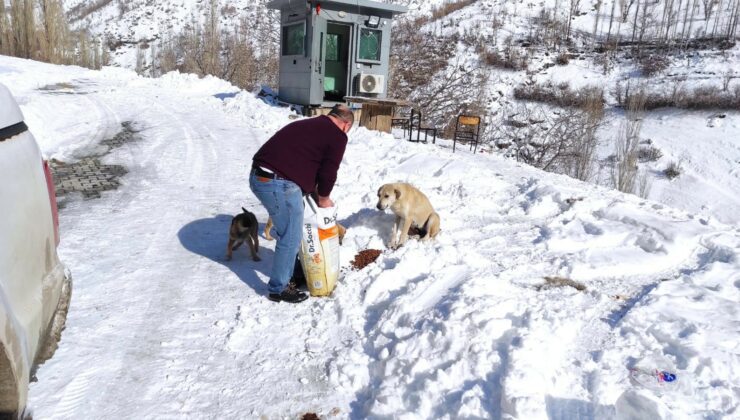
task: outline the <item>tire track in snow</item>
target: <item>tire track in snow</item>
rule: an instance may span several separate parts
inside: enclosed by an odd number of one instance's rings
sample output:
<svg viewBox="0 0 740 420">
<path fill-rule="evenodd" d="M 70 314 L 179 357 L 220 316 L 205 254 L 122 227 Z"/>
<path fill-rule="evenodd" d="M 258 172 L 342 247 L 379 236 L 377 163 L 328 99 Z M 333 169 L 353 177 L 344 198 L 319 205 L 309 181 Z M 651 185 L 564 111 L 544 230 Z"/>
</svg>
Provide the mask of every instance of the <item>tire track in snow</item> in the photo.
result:
<svg viewBox="0 0 740 420">
<path fill-rule="evenodd" d="M 217 324 L 222 321 L 216 319 L 209 325 L 202 322 L 222 310 L 207 307 L 213 304 L 212 295 L 215 285 L 208 280 L 214 277 L 210 275 L 203 278 L 195 278 L 183 285 L 179 297 L 172 297 L 184 311 L 190 313 L 190 317 L 175 324 L 163 326 L 165 330 L 179 331 L 175 336 L 158 333 L 162 340 L 159 359 L 167 361 L 164 367 L 156 366 L 167 376 L 151 380 L 147 394 L 153 398 L 168 395 L 168 406 L 157 408 L 162 414 L 174 411 L 185 413 L 198 412 L 208 409 L 224 413 L 233 408 L 231 402 L 236 395 L 245 394 L 239 390 L 222 389 L 218 384 L 224 380 L 224 373 L 218 367 L 234 362 L 234 344 L 243 339 L 243 331 L 248 327 L 237 318 L 226 336 L 220 336 Z M 187 149 L 186 155 L 194 158 L 196 162 L 186 162 L 184 171 L 194 165 L 195 170 L 190 173 L 183 188 L 188 192 L 188 210 L 178 209 L 185 214 L 207 214 L 225 200 L 220 181 L 234 176 L 228 172 L 228 165 L 224 165 L 225 157 L 234 151 L 218 148 L 212 143 L 218 139 L 208 125 L 214 122 L 185 121 L 176 115 L 177 110 L 167 109 L 163 113 L 181 129 L 187 139 L 184 144 Z M 196 266 L 190 268 L 189 273 L 203 273 L 212 263 L 200 259 Z M 262 296 L 249 293 L 247 306 L 265 306 Z M 254 345 L 247 341 L 241 341 L 258 361 L 260 354 L 248 349 Z M 203 365 L 194 370 L 188 361 L 200 359 Z M 200 168 L 206 166 L 206 158 L 210 158 L 207 165 L 211 169 L 207 173 Z M 207 360 L 197 357 L 204 352 L 210 352 Z M 226 292 L 231 295 L 236 289 L 229 287 Z M 270 317 L 270 312 L 260 311 L 264 316 Z M 261 368 L 270 368 L 263 362 L 257 362 L 262 364 Z M 253 406 L 260 406 L 260 401 L 254 401 Z M 222 290 L 224 286 L 216 286 L 216 290 Z M 185 225 L 183 220 L 178 228 Z"/>
<path fill-rule="evenodd" d="M 79 415 L 80 408 L 84 406 L 87 401 L 87 396 L 90 384 L 90 377 L 100 373 L 95 369 L 87 369 L 73 378 L 69 384 L 65 388 L 57 404 L 51 419 L 72 419 Z"/>
<path fill-rule="evenodd" d="M 164 326 L 152 325 L 147 321 L 159 318 L 163 308 L 169 307 L 173 310 L 178 307 L 184 309 L 191 301 L 183 292 L 183 288 L 166 281 L 155 281 L 154 286 L 146 292 L 150 297 L 142 314 L 139 325 L 135 330 L 133 342 L 137 342 L 149 348 L 148 362 L 142 364 L 140 350 L 133 346 L 125 354 L 121 365 L 135 367 L 143 378 L 149 378 L 144 382 L 154 382 L 145 393 L 151 399 L 164 389 L 161 384 L 171 382 L 164 379 L 173 366 L 171 357 L 162 357 L 173 344 L 182 343 L 179 338 L 181 334 L 173 334 L 173 330 L 163 330 Z M 160 100 L 151 102 L 166 116 L 168 134 L 157 137 L 157 141 L 166 145 L 158 154 L 152 155 L 160 164 L 156 166 L 161 170 L 164 164 L 175 161 L 182 161 L 182 165 L 175 165 L 166 169 L 180 171 L 186 168 L 188 174 L 187 183 L 191 185 L 203 176 L 204 169 L 203 150 L 203 143 L 191 124 L 177 114 L 178 113 Z M 141 260 L 147 268 L 160 265 L 159 271 L 166 269 L 159 260 L 173 244 L 176 233 L 184 223 L 183 216 L 189 214 L 182 211 L 182 205 L 170 205 L 158 218 L 158 228 Z M 186 185 L 177 185 L 175 175 L 159 172 L 158 181 L 165 184 L 159 188 L 169 195 L 176 196 Z M 185 142 L 172 142 L 173 138 L 181 138 L 173 133 L 180 131 Z M 144 284 L 151 273 L 142 271 L 143 278 L 139 283 Z M 192 212 L 200 207 L 197 202 L 190 204 Z M 191 188 L 187 195 L 194 194 Z M 191 269 L 196 269 L 201 264 L 197 264 Z M 172 265 L 171 270 L 177 269 Z"/>
<path fill-rule="evenodd" d="M 90 395 L 90 378 L 100 374 L 107 369 L 95 368 L 89 368 L 76 376 L 63 388 L 54 411 L 54 418 L 75 418 L 74 412 L 85 411 L 85 405 Z M 102 141 L 121 126 L 121 119 L 114 109 L 107 105 L 104 99 L 94 92 L 84 94 L 75 93 L 74 97 L 82 99 L 87 102 L 98 116 L 97 121 L 104 123 L 97 125 L 91 137 L 96 143 Z M 102 335 L 112 334 L 116 331 L 108 325 L 96 329 L 98 333 Z M 120 197 L 115 194 L 109 194 L 106 196 L 119 203 Z M 81 279 L 75 278 L 76 287 Z M 116 203 L 115 208 L 121 207 Z M 75 296 L 75 302 L 79 299 Z"/>
</svg>

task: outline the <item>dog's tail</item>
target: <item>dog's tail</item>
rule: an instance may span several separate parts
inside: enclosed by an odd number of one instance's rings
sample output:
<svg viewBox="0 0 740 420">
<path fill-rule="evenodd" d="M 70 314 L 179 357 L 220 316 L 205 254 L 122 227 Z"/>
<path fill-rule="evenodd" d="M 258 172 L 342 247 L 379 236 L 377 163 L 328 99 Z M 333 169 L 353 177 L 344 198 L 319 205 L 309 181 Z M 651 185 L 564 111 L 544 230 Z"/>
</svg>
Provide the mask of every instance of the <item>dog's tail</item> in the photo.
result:
<svg viewBox="0 0 740 420">
<path fill-rule="evenodd" d="M 242 209 L 244 213 L 247 213 L 249 211 L 247 210 L 243 207 L 240 208 Z"/>
<path fill-rule="evenodd" d="M 439 216 L 436 212 L 432 212 L 427 220 L 424 225 L 425 234 L 422 239 L 432 238 L 436 237 L 440 230 L 440 220 Z"/>
</svg>

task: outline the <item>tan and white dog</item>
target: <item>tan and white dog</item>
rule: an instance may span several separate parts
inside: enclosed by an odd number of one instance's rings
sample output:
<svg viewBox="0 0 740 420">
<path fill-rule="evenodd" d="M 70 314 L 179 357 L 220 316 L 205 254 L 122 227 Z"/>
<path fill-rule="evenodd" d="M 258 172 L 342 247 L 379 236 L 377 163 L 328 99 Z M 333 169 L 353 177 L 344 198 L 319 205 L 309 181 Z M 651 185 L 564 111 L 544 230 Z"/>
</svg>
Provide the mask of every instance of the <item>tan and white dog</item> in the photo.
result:
<svg viewBox="0 0 740 420">
<path fill-rule="evenodd" d="M 413 227 L 421 230 L 421 240 L 427 241 L 435 237 L 440 231 L 440 217 L 434 210 L 428 198 L 420 191 L 408 183 L 391 183 L 381 186 L 378 192 L 378 198 L 377 209 L 382 210 L 390 208 L 396 217 L 389 246 L 395 249 L 404 244 L 408 238 L 409 229 Z M 400 238 L 397 237 L 400 230 Z"/>
</svg>

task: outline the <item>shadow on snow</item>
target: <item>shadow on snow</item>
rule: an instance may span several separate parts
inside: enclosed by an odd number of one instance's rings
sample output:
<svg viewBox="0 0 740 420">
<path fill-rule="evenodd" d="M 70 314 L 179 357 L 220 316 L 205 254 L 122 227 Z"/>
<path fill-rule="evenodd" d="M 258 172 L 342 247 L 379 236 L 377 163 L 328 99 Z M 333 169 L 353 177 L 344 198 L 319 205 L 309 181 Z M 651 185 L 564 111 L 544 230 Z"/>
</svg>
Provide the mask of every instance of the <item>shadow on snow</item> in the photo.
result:
<svg viewBox="0 0 740 420">
<path fill-rule="evenodd" d="M 264 237 L 260 236 L 260 246 L 258 254 L 262 260 L 258 262 L 252 261 L 249 251 L 249 246 L 245 243 L 233 252 L 233 257 L 231 261 L 227 261 L 225 257 L 229 231 L 232 215 L 221 214 L 216 216 L 193 221 L 182 227 L 178 233 L 178 238 L 185 249 L 193 253 L 207 258 L 228 268 L 244 283 L 250 287 L 259 295 L 267 296 L 267 285 L 265 281 L 261 280 L 257 272 L 268 278 L 274 257 L 274 251 L 263 246 L 266 241 Z M 265 224 L 260 224 L 259 232 L 263 232 Z"/>
</svg>

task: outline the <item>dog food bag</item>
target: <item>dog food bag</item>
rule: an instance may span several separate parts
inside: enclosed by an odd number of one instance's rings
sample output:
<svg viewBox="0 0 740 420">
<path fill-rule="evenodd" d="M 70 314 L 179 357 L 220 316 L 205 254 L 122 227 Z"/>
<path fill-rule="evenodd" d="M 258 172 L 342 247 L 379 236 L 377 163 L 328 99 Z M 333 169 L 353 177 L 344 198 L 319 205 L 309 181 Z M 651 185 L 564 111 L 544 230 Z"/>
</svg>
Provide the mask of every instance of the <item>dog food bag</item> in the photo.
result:
<svg viewBox="0 0 740 420">
<path fill-rule="evenodd" d="M 327 296 L 333 292 L 339 275 L 339 234 L 336 222 L 337 208 L 320 208 L 311 197 L 307 196 L 304 200 L 304 208 L 303 235 L 299 256 L 304 272 L 310 296 Z"/>
</svg>

